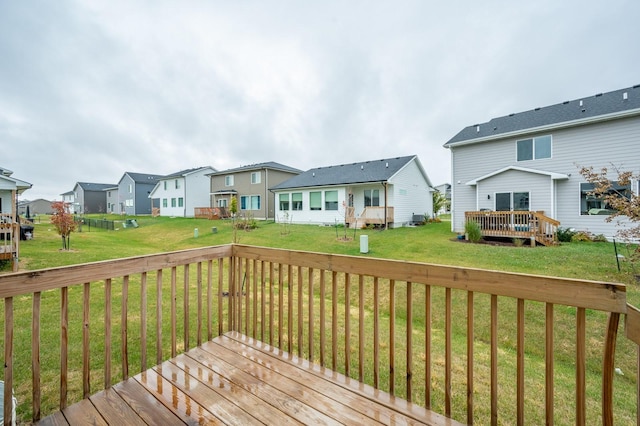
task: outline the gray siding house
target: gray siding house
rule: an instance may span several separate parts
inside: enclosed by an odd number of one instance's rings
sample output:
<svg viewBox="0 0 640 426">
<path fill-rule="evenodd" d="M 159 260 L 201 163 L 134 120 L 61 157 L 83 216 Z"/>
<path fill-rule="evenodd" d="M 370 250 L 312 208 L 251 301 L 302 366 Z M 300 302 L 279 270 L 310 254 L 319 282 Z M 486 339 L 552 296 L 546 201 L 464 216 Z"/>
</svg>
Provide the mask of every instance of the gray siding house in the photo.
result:
<svg viewBox="0 0 640 426">
<path fill-rule="evenodd" d="M 148 198 L 158 199 L 160 203 L 160 216 L 179 217 L 194 217 L 196 207 L 209 207 L 210 174 L 216 171 L 213 167 L 205 166 L 181 171 L 162 177 L 157 183 Z"/>
<path fill-rule="evenodd" d="M 336 223 L 359 227 L 366 225 L 379 225 L 387 227 L 397 227 L 412 224 L 414 215 L 430 215 L 432 211 L 432 185 L 417 156 L 408 156 L 315 168 L 305 172 L 271 188 L 277 194 L 277 220 L 303 224 L 323 224 L 332 225 Z"/>
<path fill-rule="evenodd" d="M 152 204 L 155 200 L 149 198 L 149 196 L 159 180 L 165 176 L 160 175 L 129 172 L 125 172 L 118 183 L 118 199 L 119 213 L 129 215 L 150 215 L 152 212 Z M 154 206 L 158 207 L 156 199 Z"/>
<path fill-rule="evenodd" d="M 274 194 L 268 189 L 300 173 L 301 170 L 274 162 L 264 162 L 221 171 L 210 174 L 211 182 L 211 206 L 225 209 L 230 207 L 231 197 L 236 196 L 238 203 L 238 214 L 243 215 L 251 215 L 257 219 L 274 219 L 276 210 Z"/>
<path fill-rule="evenodd" d="M 596 199 L 589 194 L 591 187 L 579 173 L 581 166 L 591 166 L 598 171 L 605 166 L 611 170 L 613 166 L 638 174 L 640 169 L 640 85 L 586 97 L 492 119 L 488 122 L 465 127 L 443 146 L 451 150 L 452 172 L 452 231 L 463 232 L 466 211 L 495 210 L 517 210 L 540 211 L 545 215 L 560 222 L 560 226 L 613 237 L 618 229 L 615 223 L 606 223 L 606 214 L 611 212 L 602 200 Z M 631 190 L 638 194 L 638 182 L 634 182 Z"/>
<path fill-rule="evenodd" d="M 77 182 L 73 190 L 73 212 L 76 214 L 103 213 L 107 213 L 107 197 L 105 191 L 106 188 L 114 187 L 114 184 L 93 183 L 85 182 Z"/>
</svg>

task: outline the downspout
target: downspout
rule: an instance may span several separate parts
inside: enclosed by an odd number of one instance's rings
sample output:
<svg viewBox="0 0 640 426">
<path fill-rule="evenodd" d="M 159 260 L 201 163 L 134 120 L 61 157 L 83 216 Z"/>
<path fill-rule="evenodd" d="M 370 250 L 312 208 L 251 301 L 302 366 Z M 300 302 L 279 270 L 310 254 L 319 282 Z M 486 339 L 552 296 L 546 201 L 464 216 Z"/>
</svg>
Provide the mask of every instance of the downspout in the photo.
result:
<svg viewBox="0 0 640 426">
<path fill-rule="evenodd" d="M 265 172 L 265 183 L 264 192 L 266 200 L 265 207 L 265 220 L 269 220 L 269 209 L 268 180 L 268 170 L 265 166 L 264 170 Z"/>
<path fill-rule="evenodd" d="M 385 230 L 387 230 L 388 226 L 388 217 L 387 213 L 388 209 L 387 201 L 388 203 L 387 196 L 387 182 L 383 180 L 382 184 L 384 188 L 384 216 L 385 226 Z"/>
</svg>

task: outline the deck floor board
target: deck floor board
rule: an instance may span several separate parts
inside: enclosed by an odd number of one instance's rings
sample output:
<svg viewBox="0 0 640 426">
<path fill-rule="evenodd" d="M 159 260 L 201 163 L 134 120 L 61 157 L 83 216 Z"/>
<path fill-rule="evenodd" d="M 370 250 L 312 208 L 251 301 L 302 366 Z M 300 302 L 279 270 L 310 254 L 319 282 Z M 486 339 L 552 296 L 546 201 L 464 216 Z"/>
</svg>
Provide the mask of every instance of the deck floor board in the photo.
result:
<svg viewBox="0 0 640 426">
<path fill-rule="evenodd" d="M 397 424 L 460 425 L 457 422 L 305 360 L 238 333 L 230 332 L 193 349 L 69 407 L 42 420 L 39 424 L 167 424 L 186 425 L 199 424 L 277 424 L 282 425 L 315 424 L 337 425 L 342 424 Z"/>
</svg>

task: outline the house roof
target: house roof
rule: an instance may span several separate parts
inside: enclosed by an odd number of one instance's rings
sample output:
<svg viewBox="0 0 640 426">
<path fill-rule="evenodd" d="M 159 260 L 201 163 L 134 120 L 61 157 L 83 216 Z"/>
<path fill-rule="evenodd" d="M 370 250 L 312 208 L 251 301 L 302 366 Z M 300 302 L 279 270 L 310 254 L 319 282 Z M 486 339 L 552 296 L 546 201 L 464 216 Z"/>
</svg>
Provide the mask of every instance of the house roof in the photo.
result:
<svg viewBox="0 0 640 426">
<path fill-rule="evenodd" d="M 503 168 L 482 176 L 473 180 L 466 182 L 466 185 L 477 185 L 478 182 L 499 174 L 512 170 L 531 173 L 549 176 L 552 180 L 567 179 L 570 177 L 566 174 L 534 169 L 515 166 L 508 166 Z"/>
<path fill-rule="evenodd" d="M 303 171 L 298 169 L 291 167 L 275 162 L 265 162 L 261 163 L 258 163 L 225 170 L 217 171 L 208 175 L 213 176 L 240 172 L 247 171 L 267 169 L 271 169 L 293 173 L 300 173 Z"/>
<path fill-rule="evenodd" d="M 210 166 L 202 166 L 204 167 L 199 167 L 182 170 L 162 177 L 162 179 L 169 179 L 178 177 L 182 177 L 193 173 L 204 169 L 210 169 L 214 171 L 215 173 L 216 169 Z"/>
<path fill-rule="evenodd" d="M 150 174 L 130 172 L 125 172 L 125 174 L 129 176 L 135 183 L 148 184 L 154 184 L 165 176 L 154 174 Z"/>
<path fill-rule="evenodd" d="M 573 126 L 635 115 L 640 115 L 640 84 L 631 87 L 581 98 L 531 110 L 491 119 L 489 122 L 467 126 L 447 142 L 443 147 L 474 143 L 536 131 L 543 131 L 557 128 Z"/>
<path fill-rule="evenodd" d="M 77 181 L 76 186 L 80 186 L 84 191 L 103 191 L 108 188 L 112 188 L 117 185 L 112 184 L 96 183 L 82 182 L 78 182 Z"/>
<path fill-rule="evenodd" d="M 411 161 L 417 159 L 416 155 L 376 160 L 314 168 L 291 178 L 271 188 L 273 190 L 322 186 L 328 186 L 377 182 L 386 182 Z M 426 179 L 426 173 L 423 172 Z"/>
</svg>

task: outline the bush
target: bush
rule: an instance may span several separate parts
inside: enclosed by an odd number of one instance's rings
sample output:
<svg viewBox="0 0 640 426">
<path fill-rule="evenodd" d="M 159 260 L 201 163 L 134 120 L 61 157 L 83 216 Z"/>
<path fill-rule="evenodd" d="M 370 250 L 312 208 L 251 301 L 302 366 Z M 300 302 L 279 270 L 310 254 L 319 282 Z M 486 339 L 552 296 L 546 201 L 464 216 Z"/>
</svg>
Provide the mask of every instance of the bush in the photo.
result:
<svg viewBox="0 0 640 426">
<path fill-rule="evenodd" d="M 597 234 L 599 235 L 595 235 L 592 240 L 595 242 L 607 242 L 607 239 L 605 235 L 603 234 Z"/>
<path fill-rule="evenodd" d="M 482 240 L 482 236 L 481 229 L 478 223 L 474 221 L 467 221 L 465 225 L 465 233 L 469 241 L 476 243 Z"/>
<path fill-rule="evenodd" d="M 578 231 L 572 236 L 571 241 L 572 242 L 592 242 L 593 240 L 592 234 L 587 231 Z"/>
<path fill-rule="evenodd" d="M 557 236 L 559 241 L 562 242 L 570 242 L 572 241 L 572 237 L 576 234 L 576 231 L 572 228 L 558 228 L 557 231 Z"/>
</svg>

